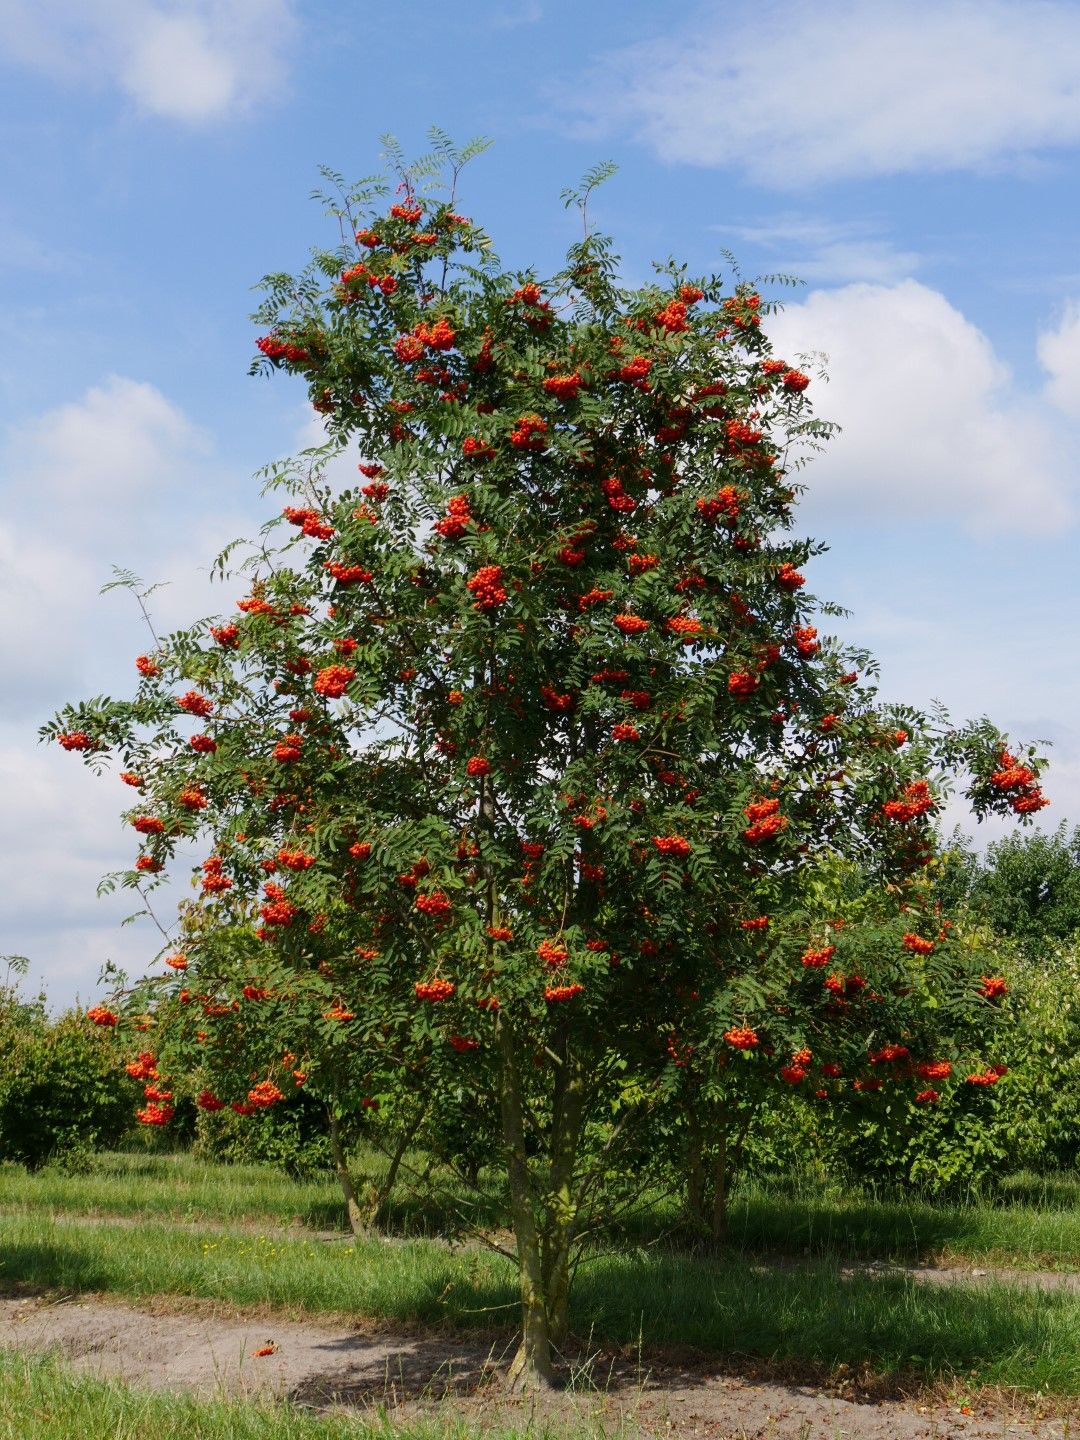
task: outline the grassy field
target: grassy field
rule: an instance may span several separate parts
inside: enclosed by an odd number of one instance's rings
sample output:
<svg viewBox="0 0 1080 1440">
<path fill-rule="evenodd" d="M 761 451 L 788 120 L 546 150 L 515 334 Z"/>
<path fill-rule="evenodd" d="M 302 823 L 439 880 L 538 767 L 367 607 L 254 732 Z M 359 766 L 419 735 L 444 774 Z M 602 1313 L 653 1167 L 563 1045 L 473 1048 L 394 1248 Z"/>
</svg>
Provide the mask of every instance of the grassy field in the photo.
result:
<svg viewBox="0 0 1080 1440">
<path fill-rule="evenodd" d="M 897 1273 L 871 1274 L 843 1268 L 851 1260 L 935 1261 L 944 1258 L 990 1266 L 1076 1269 L 1080 1263 L 1080 1187 L 1063 1181 L 1048 1187 L 1020 1178 L 1000 1203 L 945 1206 L 838 1196 L 740 1192 L 732 1208 L 728 1245 L 710 1258 L 690 1252 L 671 1232 L 672 1207 L 657 1204 L 615 1245 L 587 1256 L 577 1275 L 572 1319 L 575 1333 L 613 1344 L 663 1350 L 688 1346 L 705 1355 L 746 1356 L 825 1374 L 842 1365 L 876 1372 L 1080 1396 L 1080 1295 L 997 1282 L 931 1286 Z M 340 1232 L 327 1238 L 303 1230 L 340 1224 L 340 1201 L 330 1179 L 296 1183 L 270 1167 L 208 1165 L 185 1156 L 103 1156 L 87 1175 L 0 1167 L 0 1284 L 4 1289 L 206 1298 L 240 1306 L 269 1304 L 289 1313 L 353 1315 L 395 1324 L 504 1335 L 517 1324 L 515 1277 L 508 1261 L 477 1245 L 452 1245 L 437 1234 L 356 1240 Z M 431 1231 L 450 1228 L 451 1215 L 428 1217 Z"/>
<path fill-rule="evenodd" d="M 931 1380 L 959 1377 L 967 1383 L 1080 1395 L 1080 1297 L 1007 1284 L 928 1286 L 903 1275 L 844 1274 L 833 1260 L 776 1268 L 738 1256 L 710 1259 L 655 1249 L 595 1256 L 578 1273 L 572 1317 L 575 1331 L 610 1343 L 651 1348 L 690 1347 L 707 1354 L 755 1357 L 828 1372 L 840 1365 L 869 1366 L 879 1374 L 914 1373 Z M 458 1331 L 502 1332 L 516 1323 L 514 1275 L 506 1261 L 485 1251 L 452 1248 L 432 1240 L 327 1242 L 171 1227 L 161 1222 L 124 1226 L 23 1215 L 5 1219 L 0 1281 L 5 1288 L 56 1289 L 69 1293 L 107 1291 L 132 1297 L 193 1296 L 246 1305 L 269 1303 L 289 1313 L 355 1314 L 407 1325 L 439 1325 Z"/>
<path fill-rule="evenodd" d="M 219 1401 L 200 1401 L 180 1394 L 156 1395 L 137 1392 L 117 1384 L 73 1376 L 53 1359 L 17 1357 L 0 1352 L 0 1440 L 145 1440 L 151 1436 L 156 1440 L 481 1440 L 594 1440 L 594 1429 L 567 1430 L 565 1425 L 528 1424 L 524 1428 L 485 1424 L 482 1429 L 442 1418 L 404 1424 L 380 1418 L 321 1418 L 288 1406 Z"/>
<path fill-rule="evenodd" d="M 89 1174 L 70 1174 L 49 1167 L 30 1175 L 19 1166 L 0 1165 L 0 1210 L 157 1217 L 190 1222 L 255 1220 L 264 1224 L 287 1226 L 296 1222 L 315 1228 L 340 1228 L 344 1223 L 340 1186 L 330 1177 L 307 1181 L 294 1180 L 275 1167 L 259 1165 L 221 1165 L 196 1160 L 187 1155 L 140 1156 L 118 1153 L 99 1156 Z"/>
<path fill-rule="evenodd" d="M 765 1253 L 922 1263 L 956 1262 L 1012 1268 L 1080 1270 L 1080 1183 L 1018 1177 L 1004 1190 L 1004 1202 L 939 1205 L 837 1194 L 824 1195 L 808 1184 L 804 1193 L 773 1193 L 745 1187 L 736 1192 L 730 1210 L 728 1249 L 733 1253 Z M 332 1177 L 297 1182 L 271 1166 L 210 1164 L 184 1156 L 143 1156 L 118 1154 L 99 1157 L 91 1173 L 71 1175 L 48 1168 L 31 1175 L 17 1166 L 0 1166 L 0 1214 L 129 1216 L 195 1223 L 251 1223 L 267 1228 L 299 1225 L 319 1229 L 339 1229 L 344 1225 L 340 1191 Z M 465 1213 L 477 1224 L 497 1224 L 505 1218 L 496 1186 L 481 1191 L 478 1211 L 467 1212 L 468 1196 L 452 1192 L 448 1204 L 419 1206 L 403 1196 L 389 1218 L 395 1234 L 416 1236 L 452 1233 Z M 626 1243 L 648 1245 L 663 1237 L 677 1238 L 677 1207 L 659 1199 L 640 1213 L 621 1239 Z"/>
<path fill-rule="evenodd" d="M 345 1226 L 341 1189 L 333 1176 L 298 1181 L 272 1165 L 220 1164 L 196 1159 L 186 1154 L 162 1155 L 107 1153 L 95 1157 L 88 1173 L 72 1174 L 48 1166 L 30 1176 L 22 1167 L 0 1164 L 0 1210 L 25 1209 L 84 1214 L 155 1216 L 184 1221 L 251 1221 L 282 1226 L 299 1224 L 316 1229 L 339 1229 Z M 452 1177 L 440 1176 L 444 1194 L 437 1200 L 411 1195 L 405 1166 L 388 1218 L 396 1234 L 441 1234 L 460 1227 L 463 1215 L 476 1225 L 499 1225 L 506 1208 L 497 1186 L 488 1184 L 473 1193 Z M 353 1176 L 362 1194 L 364 1174 L 380 1177 L 387 1162 L 375 1152 L 363 1156 Z M 427 1156 L 412 1156 L 416 1172 L 426 1167 Z"/>
</svg>

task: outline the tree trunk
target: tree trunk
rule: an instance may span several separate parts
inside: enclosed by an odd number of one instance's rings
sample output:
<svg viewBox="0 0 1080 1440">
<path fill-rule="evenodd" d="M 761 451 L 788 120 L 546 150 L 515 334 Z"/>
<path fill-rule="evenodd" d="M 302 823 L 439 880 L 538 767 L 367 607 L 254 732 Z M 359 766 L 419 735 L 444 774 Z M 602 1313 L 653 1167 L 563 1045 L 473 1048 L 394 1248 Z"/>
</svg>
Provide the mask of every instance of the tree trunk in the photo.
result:
<svg viewBox="0 0 1080 1440">
<path fill-rule="evenodd" d="M 332 1110 L 328 1110 L 329 1129 L 334 1166 L 342 1189 L 348 1222 L 354 1236 L 361 1237 L 367 1234 L 370 1225 L 359 1204 L 349 1171 L 347 1159 L 341 1138 L 340 1125 L 337 1117 Z"/>
<path fill-rule="evenodd" d="M 421 1110 L 411 1124 L 404 1129 L 392 1157 L 386 1174 L 381 1185 L 377 1187 L 373 1199 L 372 1223 L 379 1223 L 384 1217 L 384 1211 L 392 1193 L 403 1158 L 427 1112 Z"/>
<path fill-rule="evenodd" d="M 700 1119 L 696 1105 L 690 1100 L 687 1109 L 686 1206 L 687 1215 L 695 1229 L 704 1234 L 706 1227 L 705 1208 L 706 1192 L 706 1180 Z"/>
<path fill-rule="evenodd" d="M 578 1209 L 574 1181 L 585 1106 L 585 1077 L 570 1053 L 568 1036 L 565 1029 L 556 1041 L 560 1064 L 556 1072 L 545 1232 L 543 1238 L 543 1281 L 550 1343 L 557 1348 L 566 1338 L 569 1319 L 570 1261 Z"/>
<path fill-rule="evenodd" d="M 507 1376 L 510 1387 L 516 1390 L 551 1388 L 555 1383 L 552 1361 L 540 1244 L 529 1181 L 525 1142 L 524 1114 L 511 1030 L 505 1016 L 496 1012 L 495 1031 L 500 1060 L 500 1099 L 503 1143 L 505 1152 L 513 1223 L 517 1247 L 522 1311 L 522 1339 Z"/>
<path fill-rule="evenodd" d="M 720 1128 L 717 1138 L 717 1150 L 713 1164 L 713 1190 L 710 1232 L 712 1242 L 717 1243 L 722 1240 L 726 1232 L 727 1216 L 727 1128 Z"/>
</svg>

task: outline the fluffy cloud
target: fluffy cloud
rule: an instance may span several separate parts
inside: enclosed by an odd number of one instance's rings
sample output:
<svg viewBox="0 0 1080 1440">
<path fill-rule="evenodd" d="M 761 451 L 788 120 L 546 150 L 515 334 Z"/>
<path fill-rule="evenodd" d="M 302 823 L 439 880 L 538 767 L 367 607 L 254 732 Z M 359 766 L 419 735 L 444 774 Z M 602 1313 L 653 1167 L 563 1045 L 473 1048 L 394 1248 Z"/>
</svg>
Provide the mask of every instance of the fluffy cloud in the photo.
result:
<svg viewBox="0 0 1080 1440">
<path fill-rule="evenodd" d="M 1080 419 L 1080 304 L 1072 302 L 1066 308 L 1056 329 L 1042 333 L 1038 342 L 1038 358 L 1048 377 L 1044 393 L 1049 402 L 1071 417 Z"/>
<path fill-rule="evenodd" d="M 186 478 L 210 452 L 209 438 L 152 385 L 112 375 L 77 400 L 59 406 L 19 426 L 8 439 L 5 469 L 14 478 L 11 492 L 17 499 L 33 497 L 38 505 L 54 506 L 55 523 L 83 537 L 87 526 L 104 526 L 113 534 L 126 528 L 130 505 L 140 508 L 165 494 L 181 477 Z"/>
<path fill-rule="evenodd" d="M 812 387 L 817 413 L 843 427 L 810 471 L 809 508 L 841 506 L 844 515 L 893 516 L 924 525 L 930 516 L 957 521 L 974 534 L 1007 533 L 1052 534 L 1074 519 L 1074 498 L 1067 486 L 1064 443 L 1038 400 L 1019 396 L 989 340 L 939 293 L 911 280 L 892 286 L 857 284 L 815 293 L 768 320 L 769 334 L 779 352 L 791 359 L 804 352 L 825 352 L 829 382 Z"/>
<path fill-rule="evenodd" d="M 900 8 L 859 0 L 770 0 L 756 5 L 712 2 L 666 36 L 614 52 L 574 93 L 569 105 L 602 129 L 628 125 L 665 161 L 738 168 L 769 184 L 791 188 L 826 180 L 930 170 L 979 169 L 1080 140 L 1080 9 L 1065 0 L 910 0 Z"/>
<path fill-rule="evenodd" d="M 89 683 L 101 686 L 101 667 L 119 662 L 119 645 L 126 656 L 147 643 L 116 598 L 98 596 L 112 564 L 138 564 L 151 577 L 191 574 L 193 554 L 209 561 L 214 545 L 234 535 L 238 521 L 222 514 L 223 473 L 208 437 L 152 385 L 113 375 L 81 396 L 17 426 L 0 449 L 3 470 L 11 479 L 6 488 L 4 517 L 0 520 L 0 605 L 23 621 L 0 632 L 0 663 L 7 674 L 19 674 L 20 685 L 6 688 L 0 715 L 35 717 Z M 195 532 L 208 543 L 206 555 L 192 548 L 177 556 L 177 536 Z"/>
<path fill-rule="evenodd" d="M 0 0 L 7 58 L 69 83 L 88 85 L 110 84 L 120 89 L 142 112 L 186 123 L 212 122 L 246 110 L 279 88 L 284 76 L 283 50 L 294 28 L 291 0 L 115 0 Z"/>
<path fill-rule="evenodd" d="M 123 920 L 141 908 L 140 897 L 129 891 L 98 899 L 95 889 L 103 873 L 129 865 L 133 847 L 117 818 L 132 794 L 113 777 L 97 778 L 57 749 L 33 748 L 17 732 L 0 734 L 0 781 L 6 801 L 0 812 L 0 847 L 5 857 L 5 884 L 0 906 L 5 951 L 29 956 L 32 983 L 45 983 L 58 1004 L 90 995 L 106 959 L 139 974 L 162 945 L 162 937 L 148 917 L 125 928 Z M 154 904 L 166 926 L 173 921 L 178 891 Z"/>
<path fill-rule="evenodd" d="M 117 818 L 132 794 L 114 779 L 93 777 L 74 757 L 36 743 L 36 728 L 62 703 L 104 690 L 130 694 L 136 678 L 132 658 L 152 644 L 135 602 L 127 594 L 98 594 L 113 562 L 136 566 L 147 579 L 168 581 L 150 600 L 155 625 L 161 634 L 203 615 L 232 610 L 238 588 L 211 584 L 209 562 L 228 540 L 256 531 L 268 508 L 246 477 L 229 475 L 208 435 L 153 385 L 115 375 L 78 397 L 21 424 L 0 447 L 0 467 L 11 478 L 0 523 L 0 609 L 19 620 L 0 629 L 0 671 L 18 681 L 5 687 L 0 702 L 0 849 L 5 857 L 5 883 L 0 893 L 0 931 L 5 952 L 26 953 L 58 1002 L 89 995 L 105 958 L 139 971 L 159 948 L 160 936 L 150 921 L 122 929 L 120 921 L 139 906 L 130 893 L 99 900 L 94 893 L 101 874 L 128 864 L 134 847 Z M 164 924 L 172 923 L 178 890 L 157 905 Z M 320 426 L 303 429 L 304 445 L 326 440 Z M 355 456 L 346 470 L 355 479 Z"/>
<path fill-rule="evenodd" d="M 1036 829 L 1051 831 L 1060 823 L 1080 824 L 1080 729 L 1075 722 L 1080 694 L 1074 667 L 1062 661 L 1073 649 L 1071 615 L 1040 590 L 1024 583 L 1026 568 L 1010 569 L 1005 554 L 1009 545 L 979 547 L 991 562 L 974 565 L 961 547 L 954 547 L 944 565 L 939 551 L 933 556 L 911 555 L 912 564 L 898 565 L 879 555 L 877 574 L 858 567 L 850 553 L 827 556 L 835 585 L 853 615 L 833 623 L 847 640 L 867 645 L 880 661 L 882 698 L 926 708 L 940 700 L 958 723 L 986 714 L 1017 740 L 1034 743 L 1050 762 L 1042 783 L 1051 804 L 1035 818 Z M 1015 817 L 991 817 L 977 824 L 963 798 L 954 795 L 941 818 L 946 833 L 958 824 L 979 847 L 1017 831 Z M 1067 577 L 1055 593 L 1066 599 L 1071 588 Z"/>
<path fill-rule="evenodd" d="M 20 616 L 20 623 L 0 626 L 0 671 L 8 677 L 18 677 L 17 684 L 5 685 L 0 715 L 42 718 L 43 712 L 57 695 L 64 679 L 81 680 L 82 628 L 76 621 L 101 584 L 94 565 L 69 547 L 38 536 L 29 537 L 20 525 L 4 522 L 0 524 L 0 610 L 5 616 Z"/>
<path fill-rule="evenodd" d="M 121 597 L 98 594 L 113 565 L 135 567 L 150 580 L 172 581 L 153 598 L 154 616 L 164 630 L 222 607 L 221 594 L 212 590 L 207 567 L 225 542 L 256 529 L 257 513 L 228 498 L 241 492 L 217 458 L 210 438 L 153 385 L 113 376 L 86 393 L 16 427 L 0 448 L 0 465 L 9 477 L 0 527 L 0 607 L 22 620 L 0 632 L 0 667 L 21 682 L 4 690 L 0 716 L 36 722 L 55 705 L 93 685 L 99 688 L 129 670 L 132 655 L 150 640 L 135 605 Z"/>
</svg>

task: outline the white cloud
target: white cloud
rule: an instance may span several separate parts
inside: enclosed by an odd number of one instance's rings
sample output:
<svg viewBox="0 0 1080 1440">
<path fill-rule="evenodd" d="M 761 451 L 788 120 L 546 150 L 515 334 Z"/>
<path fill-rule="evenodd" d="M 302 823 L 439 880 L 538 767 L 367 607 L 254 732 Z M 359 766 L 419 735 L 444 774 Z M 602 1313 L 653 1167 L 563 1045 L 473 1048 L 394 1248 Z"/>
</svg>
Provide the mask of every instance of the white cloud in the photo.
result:
<svg viewBox="0 0 1080 1440">
<path fill-rule="evenodd" d="M 20 623 L 0 626 L 0 673 L 18 678 L 18 683 L 6 687 L 1 713 L 39 714 L 52 698 L 65 677 L 78 678 L 82 651 L 82 626 L 76 622 L 100 584 L 92 563 L 63 544 L 26 534 L 23 526 L 0 523 L 0 612 L 7 616 L 20 616 Z"/>
<path fill-rule="evenodd" d="M 153 385 L 113 375 L 81 396 L 18 426 L 0 450 L 0 468 L 10 477 L 0 529 L 0 609 L 19 620 L 0 629 L 0 671 L 18 680 L 5 688 L 0 705 L 0 851 L 5 857 L 5 884 L 0 894 L 0 951 L 27 954 L 60 1001 L 90 993 L 106 957 L 137 971 L 157 951 L 160 936 L 147 922 L 122 930 L 120 920 L 139 906 L 131 894 L 98 901 L 95 890 L 102 872 L 127 865 L 134 848 L 116 817 L 132 795 L 114 776 L 96 778 L 57 747 L 39 747 L 35 730 L 61 704 L 104 691 L 130 695 L 137 678 L 132 660 L 152 644 L 136 605 L 128 594 L 98 594 L 113 562 L 136 568 L 150 580 L 174 580 L 150 599 L 159 632 L 233 607 L 234 589 L 211 585 L 207 565 L 225 541 L 255 530 L 264 508 L 246 477 L 230 477 L 207 434 Z M 160 900 L 160 916 L 171 923 L 178 891 Z"/>
<path fill-rule="evenodd" d="M 514 28 L 518 26 L 537 23 L 543 18 L 543 7 L 535 0 L 521 0 L 514 6 L 503 1 L 498 13 L 494 15 L 490 23 L 494 29 Z"/>
<path fill-rule="evenodd" d="M 867 0 L 770 0 L 752 5 L 711 0 L 671 34 L 614 52 L 567 98 L 567 107 L 603 130 L 630 126 L 663 160 L 741 169 L 757 181 L 784 187 L 877 174 L 986 168 L 1080 141 L 1080 8 L 1069 0 L 910 0 L 898 7 Z"/>
<path fill-rule="evenodd" d="M 228 111 L 236 95 L 239 81 L 235 60 L 215 45 L 204 22 L 196 16 L 148 14 L 123 60 L 120 76 L 122 86 L 145 110 L 185 121 L 195 121 Z"/>
<path fill-rule="evenodd" d="M 921 261 L 917 253 L 898 249 L 869 222 L 859 221 L 840 223 L 799 215 L 788 215 L 758 224 L 717 227 L 721 232 L 758 247 L 770 257 L 770 264 L 777 270 L 807 281 L 890 283 L 911 276 Z"/>
<path fill-rule="evenodd" d="M 37 747 L 16 732 L 0 733 L 0 781 L 6 802 L 0 811 L 0 848 L 5 857 L 5 886 L 0 901 L 0 933 L 3 952 L 25 954 L 31 961 L 30 989 L 43 980 L 58 1004 L 93 994 L 102 964 L 108 959 L 133 973 L 141 973 L 164 941 L 148 917 L 125 928 L 123 920 L 143 907 L 139 896 L 131 890 L 100 898 L 95 893 L 102 874 L 130 865 L 135 846 L 117 817 L 133 795 L 113 774 L 98 778 L 57 748 Z M 174 921 L 176 901 L 184 892 L 175 885 L 152 901 L 165 927 Z"/>
<path fill-rule="evenodd" d="M 1046 398 L 1067 415 L 1080 419 L 1080 304 L 1073 302 L 1066 307 L 1058 327 L 1039 336 L 1038 345 L 1038 358 L 1048 377 L 1044 391 Z"/>
<path fill-rule="evenodd" d="M 1051 832 L 1059 823 L 1080 824 L 1080 732 L 1071 721 L 1077 710 L 1077 684 L 1073 670 L 1057 661 L 1072 645 L 1070 619 L 1056 617 L 1043 596 L 1029 588 L 1012 589 L 1009 578 L 999 576 L 997 587 L 970 575 L 961 558 L 959 575 L 928 574 L 923 568 L 909 584 L 894 574 L 883 585 L 864 582 L 855 606 L 856 615 L 842 626 L 851 639 L 868 644 L 882 662 L 882 693 L 886 698 L 924 707 L 939 699 L 958 723 L 986 714 L 1019 743 L 1033 743 L 1049 762 L 1041 781 L 1051 805 L 1036 816 L 1035 829 Z M 1015 816 L 991 816 L 977 824 L 961 795 L 952 797 L 941 820 L 946 831 L 959 824 L 980 847 L 1019 830 Z M 882 587 L 887 590 L 887 605 L 880 604 Z"/>
<path fill-rule="evenodd" d="M 104 84 L 115 86 L 143 113 L 188 123 L 208 122 L 243 112 L 280 89 L 285 73 L 283 51 L 295 27 L 291 0 L 113 0 L 0 0 L 6 57 L 64 82 L 95 87 Z"/>
<path fill-rule="evenodd" d="M 232 498 L 244 490 L 227 474 L 208 436 L 153 385 L 114 375 L 82 395 L 18 426 L 0 448 L 0 465 L 10 479 L 0 526 L 0 604 L 22 621 L 0 632 L 0 664 L 23 681 L 4 692 L 2 714 L 35 715 L 84 687 L 106 684 L 149 640 L 134 604 L 123 597 L 98 595 L 114 564 L 135 570 L 149 581 L 175 581 L 154 598 L 155 615 L 166 629 L 229 605 L 230 598 L 211 588 L 207 567 L 224 542 L 256 529 L 256 513 Z"/>
<path fill-rule="evenodd" d="M 12 476 L 0 525 L 0 609 L 20 622 L 0 628 L 0 672 L 19 679 L 4 690 L 0 712 L 0 851 L 5 857 L 5 883 L 0 892 L 0 952 L 28 954 L 35 984 L 44 977 L 55 1003 L 90 996 L 105 958 L 139 973 L 160 947 L 160 935 L 148 920 L 123 929 L 120 921 L 140 906 L 131 892 L 99 900 L 95 892 L 101 874 L 128 865 L 135 846 L 117 817 L 132 795 L 112 774 L 95 778 L 76 757 L 37 743 L 36 728 L 61 704 L 104 691 L 127 696 L 135 687 L 134 657 L 151 643 L 135 603 L 126 593 L 98 594 L 113 561 L 138 569 L 147 579 L 168 581 L 149 601 L 155 625 L 161 634 L 209 613 L 231 612 L 246 583 L 213 585 L 207 565 L 227 540 L 252 533 L 283 496 L 260 501 L 255 483 L 227 474 L 210 437 L 153 385 L 114 375 L 80 396 L 22 424 L 0 450 L 0 469 Z M 324 421 L 306 408 L 297 412 L 297 449 L 325 444 Z M 155 907 L 164 925 L 172 924 L 185 879 L 185 862 L 177 862 L 178 883 L 159 894 Z M 327 467 L 332 483 L 356 485 L 359 451 L 354 447 Z"/>
<path fill-rule="evenodd" d="M 1051 535 L 1072 522 L 1075 512 L 1064 441 L 1038 402 L 1015 392 L 1009 370 L 996 354 L 989 340 L 939 293 L 911 280 L 890 287 L 860 284 L 815 293 L 768 320 L 768 333 L 778 352 L 790 360 L 807 351 L 825 352 L 829 382 L 811 387 L 817 414 L 844 427 L 808 471 L 808 509 L 841 507 L 844 516 L 892 516 L 920 526 L 936 519 L 954 520 L 971 533 Z"/>
<path fill-rule="evenodd" d="M 181 477 L 186 477 L 211 452 L 208 438 L 153 385 L 113 375 L 76 401 L 63 404 L 18 427 L 8 441 L 5 468 L 14 479 L 11 493 L 18 496 L 32 492 L 38 502 L 56 506 L 55 521 L 64 529 L 84 535 L 86 526 L 115 534 L 129 529 L 133 504 L 137 509 L 165 494 Z"/>
</svg>

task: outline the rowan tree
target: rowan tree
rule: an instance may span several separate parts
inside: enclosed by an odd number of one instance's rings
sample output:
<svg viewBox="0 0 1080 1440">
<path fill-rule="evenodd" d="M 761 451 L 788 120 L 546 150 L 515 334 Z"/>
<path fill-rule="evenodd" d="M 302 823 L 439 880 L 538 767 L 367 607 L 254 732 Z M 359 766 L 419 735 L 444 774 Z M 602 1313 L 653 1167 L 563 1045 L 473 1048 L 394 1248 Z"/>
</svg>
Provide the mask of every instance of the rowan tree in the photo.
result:
<svg viewBox="0 0 1080 1440">
<path fill-rule="evenodd" d="M 197 884 L 205 919 L 176 967 L 123 1001 L 125 1015 L 168 1003 L 190 1016 L 187 1049 L 170 1063 L 191 1065 L 244 1017 L 290 1058 L 225 1100 L 267 1105 L 300 1070 L 312 1088 L 343 1072 L 360 1098 L 386 1073 L 439 1095 L 457 1066 L 498 1103 L 522 1297 L 522 1341 L 514 1376 L 545 1383 L 567 1331 L 574 1257 L 611 1198 L 622 1154 L 639 1154 L 684 1045 L 725 1082 L 790 1087 L 792 1066 L 816 1086 L 864 1084 L 894 1064 L 875 1055 L 890 1045 L 923 1063 L 920 1005 L 991 1003 L 934 930 L 919 929 L 920 948 L 856 957 L 823 921 L 795 925 L 806 875 L 822 857 L 849 856 L 882 878 L 910 876 L 930 854 L 929 826 L 954 778 L 977 812 L 1038 809 L 1037 760 L 1016 758 L 988 720 L 964 727 L 877 702 L 871 661 L 826 638 L 803 569 L 823 547 L 793 531 L 801 463 L 830 430 L 809 414 L 807 374 L 770 351 L 768 303 L 751 284 L 661 263 L 651 284 L 624 288 L 610 241 L 588 226 L 588 197 L 602 170 L 567 197 L 584 222 L 561 270 L 547 278 L 501 266 L 484 231 L 454 208 L 462 153 L 437 136 L 438 160 L 399 170 L 397 188 L 371 181 L 327 200 L 342 237 L 299 274 L 267 277 L 256 369 L 300 379 L 327 426 L 329 445 L 267 472 L 288 502 L 242 561 L 232 549 L 219 569 L 247 576 L 235 615 L 171 635 L 142 657 L 136 697 L 69 707 L 45 732 L 134 787 L 130 821 L 143 846 L 119 884 L 147 886 L 184 839 L 206 844 Z M 358 460 L 355 484 L 332 481 L 326 462 L 341 451 Z M 843 1049 L 842 1079 L 819 1070 L 829 1045 Z"/>
</svg>

